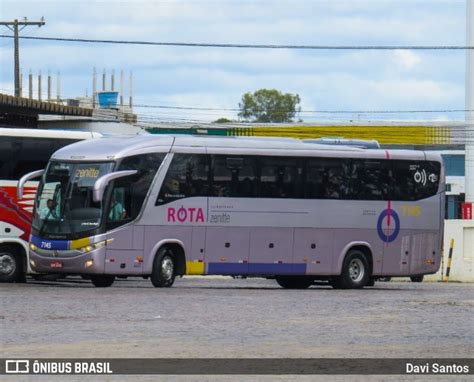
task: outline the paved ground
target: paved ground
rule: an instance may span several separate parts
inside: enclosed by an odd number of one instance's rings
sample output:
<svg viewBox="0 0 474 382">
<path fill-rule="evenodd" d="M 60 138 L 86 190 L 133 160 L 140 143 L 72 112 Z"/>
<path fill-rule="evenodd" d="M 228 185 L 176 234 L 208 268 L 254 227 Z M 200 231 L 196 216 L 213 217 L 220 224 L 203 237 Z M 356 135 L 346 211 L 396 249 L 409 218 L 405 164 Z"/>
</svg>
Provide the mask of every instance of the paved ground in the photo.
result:
<svg viewBox="0 0 474 382">
<path fill-rule="evenodd" d="M 130 279 L 116 282 L 111 288 L 95 288 L 87 281 L 77 278 L 63 282 L 35 282 L 31 280 L 26 284 L 4 284 L 0 286 L 1 303 L 0 320 L 0 357 L 250 357 L 470 357 L 474 352 L 474 285 L 458 284 L 393 282 L 376 284 L 376 288 L 342 291 L 322 286 L 300 291 L 280 289 L 273 280 L 256 279 L 236 280 L 229 278 L 179 278 L 171 289 L 154 289 L 148 280 Z"/>
</svg>

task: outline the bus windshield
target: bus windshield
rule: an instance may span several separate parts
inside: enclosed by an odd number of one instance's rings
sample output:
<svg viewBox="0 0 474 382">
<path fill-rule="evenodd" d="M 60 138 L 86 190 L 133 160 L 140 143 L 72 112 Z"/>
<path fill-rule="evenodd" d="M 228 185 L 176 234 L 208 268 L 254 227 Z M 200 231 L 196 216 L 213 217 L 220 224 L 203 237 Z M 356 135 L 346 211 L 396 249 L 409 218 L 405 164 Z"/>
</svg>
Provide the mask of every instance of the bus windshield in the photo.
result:
<svg viewBox="0 0 474 382">
<path fill-rule="evenodd" d="M 40 235 L 44 233 L 53 234 L 75 234 L 95 229 L 100 226 L 102 214 L 102 204 L 93 201 L 92 194 L 93 187 L 98 178 L 111 171 L 113 167 L 114 162 L 90 163 L 51 162 L 43 180 L 38 190 L 33 227 Z"/>
</svg>

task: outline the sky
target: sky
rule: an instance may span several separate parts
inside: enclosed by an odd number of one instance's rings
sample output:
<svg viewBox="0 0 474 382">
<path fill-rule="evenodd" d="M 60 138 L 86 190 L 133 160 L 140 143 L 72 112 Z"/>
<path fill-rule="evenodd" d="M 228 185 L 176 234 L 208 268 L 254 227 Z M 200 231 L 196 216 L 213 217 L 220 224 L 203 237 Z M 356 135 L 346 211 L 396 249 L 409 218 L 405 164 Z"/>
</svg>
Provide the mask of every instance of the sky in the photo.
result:
<svg viewBox="0 0 474 382">
<path fill-rule="evenodd" d="M 274 88 L 286 93 L 299 94 L 301 101 L 299 118 L 306 122 L 327 122 L 355 119 L 363 121 L 377 121 L 383 119 L 414 120 L 464 120 L 464 113 L 450 113 L 442 110 L 464 109 L 465 51 L 418 51 L 412 50 L 360 51 L 212 48 L 115 45 L 25 40 L 20 40 L 20 60 L 25 84 L 30 69 L 35 76 L 41 70 L 44 78 L 49 70 L 53 75 L 53 97 L 55 93 L 55 74 L 60 70 L 62 96 L 70 98 L 91 94 L 93 67 L 101 74 L 105 68 L 109 76 L 115 69 L 117 86 L 121 69 L 128 75 L 133 70 L 134 105 L 208 108 L 222 110 L 191 110 L 136 107 L 142 121 L 198 121 L 209 122 L 221 117 L 238 119 L 236 110 L 243 94 L 263 88 Z M 172 42 L 310 45 L 466 45 L 465 0 L 455 0 L 312 0 L 131 1 L 48 0 L 0 0 L 0 20 L 5 21 L 27 17 L 32 21 L 45 17 L 46 26 L 25 28 L 20 35 L 31 36 Z M 13 95 L 13 39 L 0 38 L 0 92 Z M 434 110 L 434 113 L 356 113 L 342 114 L 317 111 L 356 111 Z M 5 27 L 0 26 L 0 34 L 13 34 Z M 42 86 L 46 95 L 46 80 Z"/>
</svg>

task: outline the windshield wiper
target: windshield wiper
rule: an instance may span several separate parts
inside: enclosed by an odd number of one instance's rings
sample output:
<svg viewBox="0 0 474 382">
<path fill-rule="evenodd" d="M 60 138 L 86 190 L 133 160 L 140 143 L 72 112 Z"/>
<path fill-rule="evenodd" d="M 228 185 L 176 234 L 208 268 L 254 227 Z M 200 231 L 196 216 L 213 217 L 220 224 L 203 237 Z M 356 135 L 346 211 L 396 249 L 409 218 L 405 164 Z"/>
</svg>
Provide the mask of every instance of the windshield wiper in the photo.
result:
<svg viewBox="0 0 474 382">
<path fill-rule="evenodd" d="M 71 177 L 70 176 L 64 195 L 64 199 L 62 200 L 61 207 L 60 211 L 63 211 L 64 218 L 66 217 L 66 206 L 68 203 L 72 198 L 72 196 L 74 185 L 75 176 Z M 70 230 L 70 232 L 73 236 L 75 233 L 75 231 L 69 219 L 64 219 L 65 220 L 66 220 Z M 72 173 L 75 173 L 76 166 L 72 166 Z"/>
<path fill-rule="evenodd" d="M 48 222 L 48 218 L 50 214 L 50 212 L 46 215 L 45 219 L 44 219 L 39 231 L 39 237 L 43 237 L 42 236 L 44 232 L 43 232 L 47 222 Z"/>
</svg>

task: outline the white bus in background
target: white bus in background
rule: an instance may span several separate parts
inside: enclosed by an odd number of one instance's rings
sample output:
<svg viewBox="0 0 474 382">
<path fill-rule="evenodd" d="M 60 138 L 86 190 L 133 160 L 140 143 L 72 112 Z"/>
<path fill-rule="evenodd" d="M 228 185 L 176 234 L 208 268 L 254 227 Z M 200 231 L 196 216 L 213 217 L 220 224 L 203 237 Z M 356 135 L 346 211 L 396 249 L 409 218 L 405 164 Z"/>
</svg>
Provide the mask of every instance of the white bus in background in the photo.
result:
<svg viewBox="0 0 474 382">
<path fill-rule="evenodd" d="M 29 271 L 28 250 L 28 242 L 30 231 L 34 199 L 38 181 L 26 183 L 23 199 L 17 199 L 17 183 L 22 176 L 36 170 L 44 169 L 52 154 L 59 149 L 67 145 L 81 140 L 102 137 L 99 133 L 51 130 L 9 128 L 0 128 L 0 282 L 11 282 L 24 280 L 25 274 Z"/>
<path fill-rule="evenodd" d="M 273 278 L 284 288 L 307 288 L 317 280 L 326 280 L 336 288 L 360 288 L 371 285 L 380 277 L 409 276 L 415 279 L 437 271 L 440 265 L 444 218 L 444 173 L 441 156 L 421 151 L 368 149 L 323 145 L 288 139 L 257 139 L 240 137 L 144 136 L 130 139 L 103 139 L 97 142 L 80 142 L 62 149 L 53 155 L 41 179 L 35 203 L 35 213 L 30 244 L 30 262 L 33 270 L 48 273 L 89 275 L 95 286 L 111 286 L 116 276 L 149 276 L 155 287 L 168 287 L 181 275 L 224 275 Z M 44 211 L 48 199 L 54 199 L 55 218 L 45 217 Z M 20 185 L 36 174 L 24 176 Z"/>
</svg>

